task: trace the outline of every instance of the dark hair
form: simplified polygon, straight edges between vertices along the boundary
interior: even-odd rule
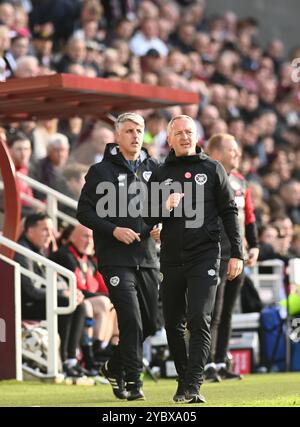
[[[68,243],[69,238],[75,227],[73,224],[67,224],[62,228],[60,236],[57,241],[57,243],[58,247],[59,247]]]
[[[29,139],[26,134],[20,131],[18,131],[11,134],[8,134],[7,140],[7,144],[11,149],[16,142],[21,141],[29,140]]]
[[[40,213],[35,213],[30,215],[25,218],[24,226],[24,230],[25,234],[27,232],[29,228],[33,228],[36,227],[37,223],[46,219],[50,219],[49,215],[43,212],[38,212]]]

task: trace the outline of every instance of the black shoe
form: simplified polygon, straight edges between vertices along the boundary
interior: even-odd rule
[[[185,400],[185,385],[183,381],[179,379],[177,380],[178,384],[177,389],[175,394],[173,397],[173,401],[177,403],[183,402],[184,404]]]
[[[108,366],[108,362],[107,362],[102,366],[101,371],[102,375],[108,380],[112,387],[114,395],[119,399],[123,400],[127,398],[127,393],[125,389],[125,384],[123,379],[121,375],[115,374],[109,371]]]
[[[187,391],[185,393],[185,403],[205,403],[206,401],[205,397],[199,393],[198,389],[197,388],[192,386],[193,387],[189,387]]]
[[[204,377],[205,381],[212,382],[221,382],[222,380],[216,369],[216,368],[213,367],[211,366],[206,369],[205,369],[204,373]]]
[[[128,401],[141,400],[145,400],[145,396],[143,391],[141,387],[142,387],[142,383],[140,382],[137,383],[133,382],[127,382],[126,386],[127,394],[127,399]]]
[[[63,369],[65,377],[70,377],[81,378],[85,376],[87,376],[87,371],[79,366],[78,364],[74,366],[70,367],[69,366],[64,364]]]
[[[220,368],[218,372],[219,376],[224,380],[229,379],[241,380],[243,377],[239,374],[234,373],[230,371],[227,368],[223,367],[225,368]]]

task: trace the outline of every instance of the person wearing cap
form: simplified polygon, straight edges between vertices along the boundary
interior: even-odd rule
[[[158,263],[154,238],[158,238],[159,231],[145,224],[138,206],[141,202],[139,187],[146,184],[157,167],[156,161],[150,158],[146,150],[142,148],[144,133],[144,118],[136,113],[124,113],[118,117],[115,124],[116,132],[116,143],[107,144],[102,162],[92,165],[85,179],[78,205],[77,218],[83,225],[93,230],[93,234],[98,265],[108,287],[110,298],[116,310],[120,334],[119,344],[108,362],[104,365],[102,372],[112,385],[115,396],[120,399],[135,400],[144,400],[141,377],[143,369],[143,342],[146,337],[155,333],[157,328],[158,284]]]
[[[199,390],[204,378],[204,369],[210,349],[210,326],[218,281],[220,258],[220,237],[219,216],[222,220],[231,245],[230,256],[227,271],[228,280],[233,280],[241,273],[243,265],[242,245],[238,221],[238,211],[226,172],[222,165],[206,156],[197,145],[198,139],[194,120],[190,116],[180,115],[172,118],[167,127],[167,138],[171,150],[163,165],[159,167],[149,183],[150,187],[159,185],[160,190],[159,197],[153,200],[152,190],[150,194],[148,214],[144,219],[149,225],[162,222],[161,241],[161,271],[163,278],[160,288],[167,336],[170,352],[173,358],[178,376],[178,386],[173,399],[177,403],[202,403],[206,400]]]
[[[161,70],[163,63],[163,57],[162,57],[157,49],[152,48],[147,51],[145,55],[141,57],[141,66],[143,73],[151,72],[156,73],[157,73]]]
[[[41,29],[33,32],[32,43],[34,57],[35,56],[39,59],[39,64],[48,67],[52,66],[53,42],[53,33],[49,30],[45,29]]]

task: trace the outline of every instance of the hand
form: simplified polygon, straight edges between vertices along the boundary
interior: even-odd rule
[[[172,193],[168,198],[165,204],[166,209],[170,211],[178,206],[181,200],[184,196],[184,193]]]
[[[76,304],[78,305],[82,303],[84,299],[84,296],[82,292],[78,289],[76,291]],[[69,299],[71,294],[69,289],[67,289],[63,291],[63,296],[68,297]]]
[[[150,234],[151,238],[158,242],[160,241],[160,228],[158,226],[154,226],[152,230],[151,229]]]
[[[251,267],[255,266],[256,263],[258,258],[259,252],[259,248],[251,248],[248,253],[248,259],[246,263],[249,267]]]
[[[128,245],[134,242],[135,240],[140,241],[141,241],[140,237],[140,233],[137,233],[132,230],[133,229],[122,227],[116,227],[113,232],[113,236],[118,240]]]
[[[81,290],[77,289],[76,300],[77,301],[77,305],[81,304],[82,303],[84,299],[84,295]]]
[[[243,268],[243,262],[241,259],[235,258],[230,258],[229,263],[228,261],[227,276],[228,280],[230,281],[236,278],[242,272]]]

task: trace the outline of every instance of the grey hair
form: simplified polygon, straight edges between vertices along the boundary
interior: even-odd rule
[[[48,141],[47,151],[49,152],[53,147],[58,148],[62,147],[69,148],[69,142],[67,137],[63,134],[59,133],[54,133],[56,134],[51,135]]]
[[[173,127],[174,122],[179,119],[185,119],[190,120],[193,124],[193,126],[195,130],[195,132],[197,131],[195,123],[192,117],[191,117],[187,115],[178,115],[174,117],[173,117],[170,121],[167,126],[167,135],[170,135],[171,132]]]
[[[127,112],[120,115],[118,117],[115,123],[115,128],[117,132],[120,130],[124,122],[130,121],[140,126],[144,129],[145,125],[144,118],[140,115],[136,113],[131,112]]]

